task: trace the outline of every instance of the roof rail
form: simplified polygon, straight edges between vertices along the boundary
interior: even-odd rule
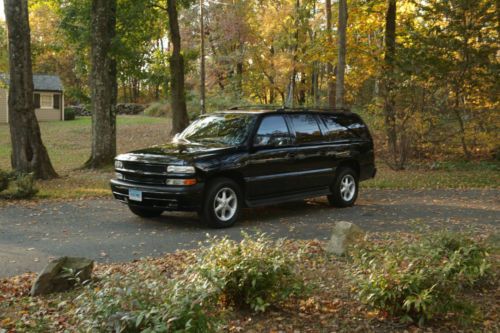
[[[254,105],[238,106],[234,106],[227,109],[230,110],[265,110],[288,111],[313,111],[334,112],[341,112],[348,113],[352,111],[348,108],[341,108],[319,107],[293,107],[293,108],[285,106],[280,105],[282,106],[263,104],[265,105]]]
[[[258,105],[252,105],[234,106],[227,109],[230,110],[247,110],[251,109],[252,110],[272,110],[281,108],[284,106],[278,105],[261,104],[263,105],[256,104]]]
[[[283,107],[278,110],[279,111],[314,111],[333,112],[351,112],[349,108],[340,108],[320,107],[296,107],[292,108],[288,107]]]

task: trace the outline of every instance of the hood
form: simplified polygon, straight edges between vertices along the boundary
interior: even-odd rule
[[[116,159],[123,161],[129,161],[153,163],[164,164],[185,164],[194,163],[198,160],[214,157],[232,150],[236,150],[237,148],[233,146],[229,146],[218,144],[203,144],[191,143],[187,144],[181,143],[173,143],[155,146],[148,148],[134,151],[117,156]]]

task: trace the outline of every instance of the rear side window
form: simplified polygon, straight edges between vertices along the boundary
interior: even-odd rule
[[[355,137],[369,140],[370,136],[369,132],[366,126],[363,122],[358,115],[350,114],[351,115],[346,115],[338,118],[338,122],[343,126],[347,128],[353,137]]]
[[[298,114],[296,115],[289,115],[292,124],[296,134],[296,141],[298,144],[305,143],[318,142],[323,140],[323,138],[317,121],[315,115],[311,114]]]
[[[329,141],[344,140],[354,138],[370,140],[370,135],[368,130],[366,126],[357,115],[354,114],[350,115],[320,115],[322,126],[323,132]]]
[[[287,145],[291,143],[291,137],[287,125],[283,116],[279,115],[275,115],[271,116],[267,116],[262,119],[261,123],[254,139],[254,146],[258,146],[262,147],[269,146],[282,146]]]
[[[324,133],[328,141],[332,141],[343,140],[351,138],[355,135],[349,132],[347,128],[342,124],[339,121],[338,117],[326,115],[320,116],[323,124]]]

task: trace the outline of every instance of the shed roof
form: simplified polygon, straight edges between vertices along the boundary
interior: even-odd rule
[[[60,78],[56,75],[34,74],[33,76],[34,90],[39,91],[63,91],[63,87]],[[0,73],[0,83],[7,85],[9,85],[9,75],[7,74]]]

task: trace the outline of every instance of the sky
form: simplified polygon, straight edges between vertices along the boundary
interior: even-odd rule
[[[0,18],[1,20],[5,20],[4,9],[4,7],[3,0],[0,0]]]

